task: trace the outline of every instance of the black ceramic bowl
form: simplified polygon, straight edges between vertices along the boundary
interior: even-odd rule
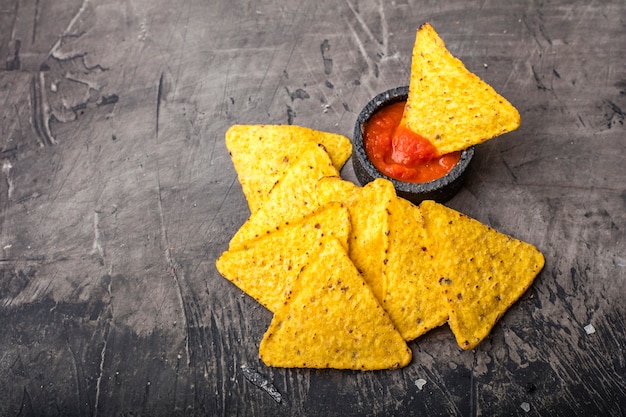
[[[374,97],[365,107],[358,116],[354,130],[352,158],[355,174],[362,186],[378,178],[384,178],[392,182],[398,195],[416,204],[424,200],[432,200],[442,203],[447,201],[454,196],[461,187],[466,170],[474,154],[474,147],[463,150],[459,161],[448,174],[438,179],[429,182],[419,183],[412,183],[400,181],[389,177],[380,172],[373,164],[366,154],[363,139],[364,127],[373,114],[383,107],[402,101],[406,101],[408,97],[408,86],[388,90]]]

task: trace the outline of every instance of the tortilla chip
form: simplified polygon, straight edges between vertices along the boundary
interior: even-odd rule
[[[329,156],[322,145],[317,145],[301,156],[286,170],[283,177],[279,179],[268,195],[264,204],[256,211],[252,213],[248,219],[231,239],[230,244],[231,249],[240,245],[245,241],[269,232],[284,222],[292,221],[312,212],[319,207],[315,193],[315,187],[319,179],[326,176],[339,176],[338,170],[333,166]]]
[[[349,241],[349,255],[356,267],[361,273],[379,301],[382,301],[382,267],[386,249],[386,239],[384,239],[383,230],[386,214],[384,209],[389,199],[395,196],[395,189],[390,181],[382,179],[377,179],[361,187],[337,177],[321,179],[317,186],[319,203],[330,201],[339,201],[345,204],[349,211],[352,224],[352,229]]]
[[[229,151],[245,196],[248,202],[251,212],[258,210],[277,180],[281,177],[288,166],[309,149],[318,144],[322,144],[329,154],[335,168],[339,171],[351,154],[351,143],[349,139],[341,135],[319,131],[299,126],[285,125],[235,125],[230,127],[226,133],[226,144]]]
[[[340,203],[332,202],[324,205],[311,214],[260,237],[246,242],[242,247],[226,251],[218,258],[216,265],[219,272],[226,278],[273,313],[283,304],[285,297],[285,289],[289,287],[307,260],[309,253],[320,238],[324,236],[334,236],[347,249],[351,224],[348,210]]]
[[[440,154],[463,150],[497,136],[516,129],[520,124],[520,115],[513,105],[477,76],[466,69],[460,60],[452,56],[439,36],[430,24],[426,23],[418,29],[413,50],[408,98],[403,117],[403,122],[409,129],[427,139],[436,147]]]
[[[419,208],[402,198],[394,197],[387,204],[387,230],[388,248],[382,271],[385,288],[383,306],[404,338],[409,341],[445,323],[448,318],[448,306],[443,298],[437,281],[439,277],[435,274],[432,248],[427,248],[427,238],[422,215]]]
[[[370,290],[338,241],[326,236],[320,242],[319,252],[313,254],[299,275],[285,304],[275,314],[269,327],[260,344],[260,357],[266,365],[275,367],[326,368],[364,370],[399,368],[407,365],[411,360],[412,352]]]
[[[501,233],[459,212],[432,201],[425,201],[420,204],[430,242],[427,249],[435,254],[436,268],[438,275],[438,281],[449,307],[449,324],[460,347],[469,350],[477,346],[488,334],[497,321],[506,311],[529,287],[544,265],[544,257],[534,246]]]

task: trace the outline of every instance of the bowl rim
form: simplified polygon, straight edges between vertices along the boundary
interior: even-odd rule
[[[400,86],[381,92],[369,101],[359,114],[356,120],[353,138],[356,155],[363,168],[372,179],[383,178],[392,182],[396,190],[407,193],[423,194],[435,192],[449,185],[461,177],[467,168],[474,154],[474,146],[468,148],[462,151],[459,162],[445,175],[432,181],[424,182],[406,182],[389,177],[377,169],[372,162],[365,151],[364,140],[364,133],[365,125],[370,118],[380,109],[388,105],[407,100],[409,88],[408,86]]]

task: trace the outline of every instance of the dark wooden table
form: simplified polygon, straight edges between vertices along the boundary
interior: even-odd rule
[[[626,416],[626,59],[626,3],[622,1],[433,1],[395,0],[296,1],[4,0],[0,1],[0,416],[272,416],[443,415]],[[290,123],[351,136],[356,115],[373,95],[409,82],[410,56],[416,27],[429,20],[456,56],[515,105],[523,117],[519,130],[479,146],[463,190],[447,204],[501,231],[536,245],[546,256],[546,266],[528,292],[506,314],[476,351],[460,351],[446,325],[409,344],[415,356],[410,366],[398,371],[360,372],[266,368],[258,358],[258,345],[272,315],[216,273],[215,261],[249,213],[223,138],[232,123]],[[341,174],[355,180],[350,160]]]

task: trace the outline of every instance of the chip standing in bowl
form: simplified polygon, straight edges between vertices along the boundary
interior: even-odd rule
[[[353,164],[358,180],[363,184],[381,177],[392,181],[399,195],[415,203],[429,199],[441,202],[447,201],[459,190],[466,170],[474,154],[474,146],[518,128],[521,121],[518,110],[489,85],[467,69],[462,62],[448,51],[443,41],[428,22],[417,30],[415,43],[413,47],[409,86],[388,90],[373,98],[358,116],[354,133]]]

